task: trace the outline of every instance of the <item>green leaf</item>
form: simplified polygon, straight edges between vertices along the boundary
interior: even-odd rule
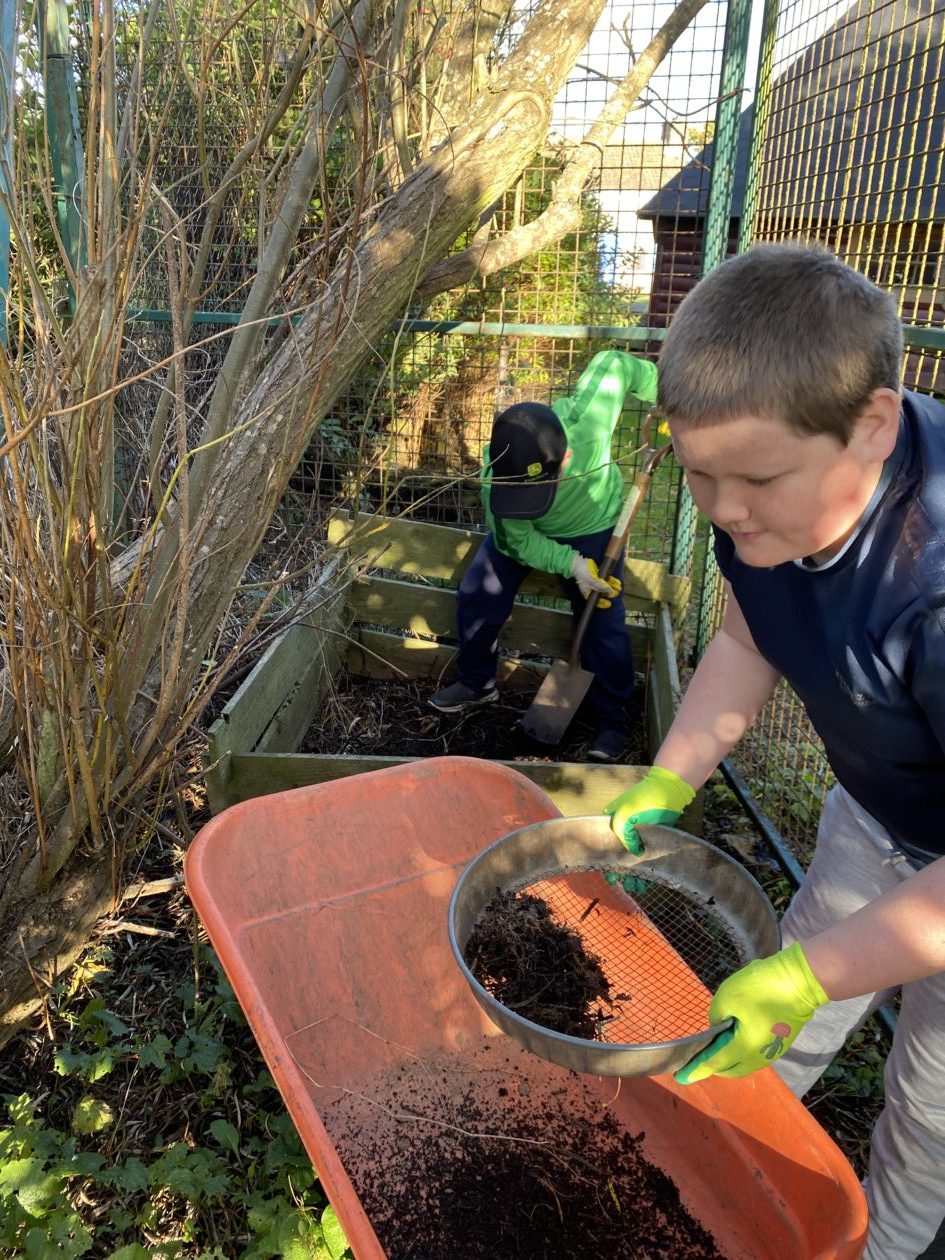
[[[338,1260],[347,1249],[348,1243],[344,1232],[333,1207],[329,1204],[321,1215],[321,1225],[325,1243],[330,1253],[332,1260]]]
[[[93,1083],[111,1073],[115,1065],[115,1057],[111,1048],[105,1047],[97,1054],[90,1057],[87,1069],[84,1074],[87,1081]]]
[[[211,1123],[210,1130],[217,1143],[226,1149],[232,1150],[234,1154],[239,1154],[239,1134],[235,1127],[225,1119],[217,1119]]]
[[[66,1207],[54,1210],[44,1221],[42,1225],[29,1231],[25,1241],[25,1255],[36,1260],[60,1260],[76,1258],[85,1255],[93,1246],[91,1234],[83,1225],[77,1213]]]
[[[149,1168],[149,1182],[153,1189],[167,1188],[192,1201],[206,1200],[220,1194],[226,1189],[229,1179],[225,1164],[218,1156],[202,1148],[192,1150],[182,1141],[171,1145]]]
[[[186,1070],[195,1070],[209,1075],[213,1073],[227,1053],[226,1048],[218,1038],[197,1031],[189,1030],[179,1038],[174,1048],[174,1054],[181,1062],[181,1066]]]
[[[196,989],[193,981],[187,981],[176,987],[173,992],[173,996],[179,1000],[185,1008],[191,1008],[195,1005]]]
[[[108,1255],[107,1260],[150,1260],[153,1253],[136,1243],[132,1243],[121,1247]]]
[[[24,1184],[34,1179],[43,1170],[44,1160],[33,1157],[6,1161],[0,1168],[0,1193],[7,1195],[16,1192]]]
[[[66,1158],[65,1162],[56,1170],[68,1176],[95,1176],[106,1164],[105,1157],[95,1152],[85,1151]]]
[[[160,1070],[167,1065],[167,1056],[171,1053],[173,1046],[169,1039],[162,1033],[138,1048],[139,1062],[144,1066],[153,1067]]]
[[[95,1099],[90,1095],[84,1095],[77,1103],[72,1116],[72,1128],[74,1132],[82,1134],[91,1134],[99,1131],[109,1126],[115,1118],[109,1103]]]
[[[74,1051],[70,1045],[64,1044],[56,1049],[53,1056],[53,1064],[58,1075],[65,1076],[83,1073],[90,1059],[87,1053],[80,1051]]]
[[[51,1173],[40,1174],[37,1172],[21,1183],[16,1192],[16,1196],[20,1204],[26,1212],[35,1217],[44,1216],[50,1203],[59,1196],[62,1178]]]
[[[108,1171],[107,1180],[121,1189],[128,1192],[136,1192],[146,1189],[149,1184],[149,1169],[139,1158],[131,1157],[122,1165]]]
[[[99,1015],[99,1019],[105,1028],[116,1037],[122,1036],[130,1032],[130,1027],[117,1015],[107,1009],[103,1009]]]
[[[330,1260],[328,1250],[318,1242],[317,1238],[305,1238],[293,1237],[284,1241],[278,1253],[282,1260]]]

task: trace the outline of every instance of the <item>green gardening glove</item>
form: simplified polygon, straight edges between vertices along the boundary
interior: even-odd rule
[[[794,942],[776,954],[752,962],[725,980],[716,992],[709,1010],[710,1023],[715,1024],[734,1017],[735,1027],[719,1034],[707,1048],[696,1055],[674,1075],[680,1084],[692,1084],[714,1075],[741,1078],[775,1061],[787,1051],[816,1009],[830,1000],[811,970],[799,942]]]
[[[611,815],[611,828],[629,851],[636,854],[644,852],[642,842],[635,828],[636,823],[673,825],[695,796],[695,790],[686,782],[671,771],[654,765],[639,783],[618,796],[607,805],[603,812]]]

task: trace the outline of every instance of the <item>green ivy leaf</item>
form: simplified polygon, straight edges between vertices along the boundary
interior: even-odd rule
[[[84,1095],[77,1103],[72,1116],[72,1128],[74,1132],[81,1134],[91,1134],[99,1131],[109,1126],[114,1119],[113,1111],[108,1103],[96,1099],[89,1095]]]
[[[151,1067],[161,1070],[167,1066],[167,1056],[172,1052],[173,1046],[169,1039],[163,1034],[159,1034],[150,1041],[141,1045],[138,1049],[139,1062],[144,1066]]]

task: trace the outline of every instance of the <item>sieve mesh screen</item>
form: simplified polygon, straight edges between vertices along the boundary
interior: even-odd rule
[[[579,934],[584,950],[600,962],[610,988],[610,999],[595,1002],[596,1039],[615,1044],[638,1044],[672,1040],[705,1031],[709,1027],[708,1010],[712,993],[723,978],[748,961],[735,934],[710,904],[700,902],[690,894],[659,880],[634,878],[632,895],[608,883],[601,871],[592,871],[549,877],[516,890],[546,902],[555,922]]]

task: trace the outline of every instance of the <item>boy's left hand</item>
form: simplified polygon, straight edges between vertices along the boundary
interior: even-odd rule
[[[597,563],[593,560],[576,553],[572,562],[572,574],[582,595],[586,600],[595,591],[601,593],[596,606],[601,609],[610,608],[613,599],[618,597],[622,590],[622,582],[616,576],[600,579]]]
[[[741,1078],[776,1061],[788,1050],[815,1010],[830,1000],[811,970],[800,944],[795,942],[768,958],[755,960],[725,980],[714,995],[709,1012],[710,1023],[715,1024],[734,1017],[735,1027],[722,1033],[706,1048],[675,1073],[675,1079],[682,1084],[692,1084],[714,1075]]]

